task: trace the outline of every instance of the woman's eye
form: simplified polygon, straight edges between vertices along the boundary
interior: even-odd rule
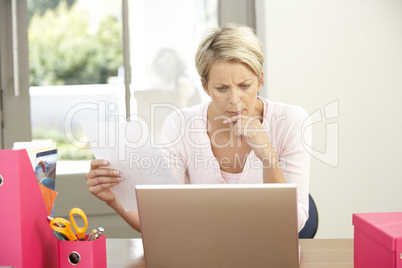
[[[242,85],[241,87],[244,89],[247,89],[251,86],[249,85]]]
[[[222,91],[226,88],[222,87],[215,88],[219,91]]]

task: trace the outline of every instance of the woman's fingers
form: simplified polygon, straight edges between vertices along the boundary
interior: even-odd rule
[[[91,168],[89,172],[85,175],[87,182],[88,187],[92,187],[98,185],[114,183],[118,184],[117,183],[121,181],[122,181],[119,170],[114,169],[104,168],[108,165],[108,161],[99,159],[96,159],[91,161]]]
[[[99,185],[107,185],[111,183],[115,183],[116,184],[122,181],[123,179],[122,177],[118,176],[99,176],[89,179],[87,179],[87,183],[88,187],[91,187]],[[107,186],[106,188],[108,188]]]
[[[109,164],[107,160],[100,159],[96,159],[91,161],[91,170],[97,169],[98,168],[102,166],[107,166]]]
[[[91,170],[89,173],[93,175],[93,177],[104,176],[118,176],[120,174],[119,170],[106,168],[96,168],[98,169]]]
[[[107,202],[113,200],[115,197],[112,191],[109,189],[117,184],[124,179],[120,175],[119,170],[108,168],[109,162],[106,160],[99,159],[91,160],[91,165],[90,170],[85,176],[89,190],[89,192],[101,200]]]
[[[119,170],[114,169],[104,168],[105,167],[108,165],[108,161],[99,159],[96,159],[91,161],[91,166],[90,170],[87,175],[87,179],[90,179],[99,176],[118,176],[119,174]]]
[[[105,184],[100,184],[93,186],[89,187],[89,192],[94,195],[96,196],[106,190],[107,190],[112,187],[118,184],[119,183],[103,183]]]
[[[231,126],[233,126],[232,130],[234,135],[234,137],[241,138],[241,136],[245,137],[247,138],[249,133],[253,132],[253,131],[257,130],[262,127],[258,119],[253,117],[246,116],[239,114],[240,115],[233,116],[224,120],[223,124],[234,124]]]
[[[260,120],[258,117],[251,117],[244,115],[240,114],[226,119],[224,122],[226,124],[231,124],[231,129],[234,138],[240,139],[244,137],[247,144],[251,147],[258,158],[263,159],[267,154],[271,145],[270,141],[265,129],[264,129]]]

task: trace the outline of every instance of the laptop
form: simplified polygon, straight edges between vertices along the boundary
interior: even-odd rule
[[[135,186],[143,243],[145,260],[148,268],[161,267],[200,267],[204,268],[221,267],[252,267],[297,268],[299,263],[296,184],[224,184],[187,185],[139,185]]]

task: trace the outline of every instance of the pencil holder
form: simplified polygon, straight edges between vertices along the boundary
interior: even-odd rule
[[[97,268],[107,268],[106,249],[106,240],[105,235],[103,235],[97,239],[91,241],[87,241],[88,235],[85,237],[85,241],[58,241],[59,259],[59,268],[83,267],[90,268],[92,267]]]

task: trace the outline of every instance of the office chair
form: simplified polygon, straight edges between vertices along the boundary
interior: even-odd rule
[[[305,225],[301,231],[299,233],[299,238],[314,238],[318,228],[318,214],[316,205],[311,195],[309,193],[309,217]]]

